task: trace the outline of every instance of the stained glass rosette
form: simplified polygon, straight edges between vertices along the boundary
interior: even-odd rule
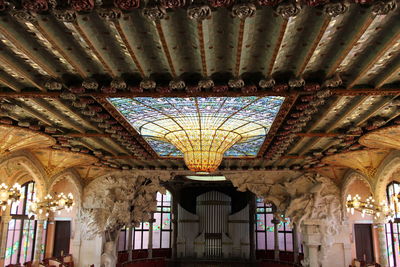
[[[109,98],[110,102],[145,139],[158,154],[163,157],[178,157],[183,155],[185,162],[189,169],[198,172],[211,172],[216,170],[220,164],[224,156],[233,157],[252,157],[256,156],[284,100],[284,97],[270,96],[268,97],[214,97],[204,98],[200,97],[186,98],[150,98],[146,97],[130,98]]]

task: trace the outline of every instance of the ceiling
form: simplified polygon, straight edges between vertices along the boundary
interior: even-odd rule
[[[0,0],[0,124],[10,124],[48,134],[55,140],[54,149],[71,151],[94,156],[100,160],[97,165],[114,168],[159,169],[181,170],[186,168],[181,158],[162,158],[110,102],[108,98],[135,97],[256,97],[278,96],[286,98],[255,158],[226,158],[220,166],[221,170],[249,169],[260,170],[295,170],[324,168],[325,173],[342,173],[344,168],[331,171],[321,159],[326,156],[365,148],[357,140],[372,130],[400,123],[400,12],[395,1],[357,1],[350,3],[310,0],[295,4],[291,1],[267,0],[255,3],[214,0],[190,4],[183,0],[175,1],[169,0],[142,2],[127,0],[103,1],[83,0],[58,1],[42,0],[9,1]]]

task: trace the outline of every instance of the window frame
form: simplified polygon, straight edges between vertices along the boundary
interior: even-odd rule
[[[15,264],[19,263],[22,264],[26,262],[33,261],[34,259],[36,245],[37,229],[38,224],[36,219],[31,220],[28,216],[27,208],[28,201],[32,201],[36,198],[35,191],[35,181],[29,181],[21,186],[21,188],[25,188],[23,193],[23,197],[22,210],[18,211],[18,205],[14,214],[13,211],[13,207],[17,204],[13,203],[11,206],[10,211],[11,220],[14,221],[14,225],[12,229],[10,229],[10,221],[7,229],[6,238],[6,251],[9,238],[9,234],[11,230],[13,232],[12,239],[12,246],[14,246],[15,231],[19,230],[20,231],[18,239],[18,247],[16,250],[17,255],[16,262],[12,261],[14,253],[10,254],[10,258],[8,261],[6,257],[4,258],[5,264]],[[32,247],[31,256],[29,260],[25,255],[24,262],[20,262],[22,254],[24,247],[22,243],[25,235],[23,234],[26,232],[29,239],[29,233],[33,230]],[[47,222],[46,220],[43,231],[43,235],[45,235],[44,244],[44,251],[46,251],[47,239]],[[16,229],[17,221],[21,222],[20,223],[20,229]],[[25,231],[25,223],[29,224],[28,225],[27,231]],[[33,220],[33,229],[31,228],[31,223]],[[41,253],[40,258],[44,257],[44,254]],[[32,184],[31,192],[29,192],[30,186]],[[12,252],[15,250],[12,248]],[[29,197],[29,193],[31,194]]]
[[[276,206],[272,203],[265,203],[262,198],[256,198],[255,224],[255,244],[256,250],[265,251],[272,249],[268,249],[268,233],[271,233],[273,236],[273,242],[272,246],[274,251],[275,237],[274,231],[269,232],[266,226],[264,230],[258,230],[258,223],[257,216],[262,214],[264,218],[264,222],[267,222],[267,214],[271,214],[273,220],[273,215],[276,211]],[[284,240],[283,245],[284,243],[284,250],[280,249],[278,251],[293,252],[295,245],[294,247],[293,229],[289,230],[287,224],[281,222],[283,229],[279,229],[281,227],[278,227],[278,243],[279,245],[279,233],[283,234]],[[258,233],[264,233],[265,241],[265,249],[258,248]],[[292,235],[292,250],[288,250],[287,246],[288,246],[287,236]],[[260,202],[263,205],[259,205]],[[300,247],[299,253],[301,249]]]

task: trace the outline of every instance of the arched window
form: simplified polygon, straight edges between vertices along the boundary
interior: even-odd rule
[[[272,221],[274,217],[273,212],[274,214],[275,206],[271,203],[264,203],[264,200],[261,198],[257,198],[256,201],[256,250],[274,250],[274,229],[275,225]],[[292,229],[289,225],[289,222],[284,223],[280,221],[277,226],[278,232],[278,242],[280,251],[293,251],[293,233]]]
[[[25,184],[21,187],[21,200],[18,204],[14,203],[11,207],[10,215],[13,217],[9,223],[7,235],[5,259],[5,266],[18,263],[22,264],[33,260],[35,247],[37,223],[36,221],[28,217],[28,203],[36,199],[35,183],[32,181]],[[41,255],[41,259],[43,259],[45,248],[46,234],[47,222],[45,222],[42,242]]]
[[[400,212],[398,211],[395,215],[395,222],[390,222],[385,225],[386,239],[388,259],[389,266],[392,267],[397,266],[397,263],[400,263],[399,250],[400,228],[400,224],[396,222],[400,217]],[[400,191],[400,182],[392,182],[387,185],[386,191],[388,203],[393,209],[394,207],[393,195],[397,195]]]
[[[152,244],[152,248],[156,249],[163,248],[171,248],[171,234],[172,230],[171,223],[171,212],[172,198],[171,194],[167,190],[166,194],[162,194],[157,191],[157,210],[155,211],[153,216],[154,220],[152,230],[153,240]],[[143,222],[137,227],[133,228],[133,241],[132,248],[135,250],[144,249],[148,249],[149,233],[150,229],[150,222]],[[120,234],[119,240],[118,251],[128,250],[128,233],[127,229],[123,229]]]

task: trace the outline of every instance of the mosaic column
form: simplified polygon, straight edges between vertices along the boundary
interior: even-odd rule
[[[4,264],[6,253],[6,248],[7,244],[6,243],[7,239],[7,235],[9,223],[12,219],[12,217],[10,216],[1,216],[1,234],[0,253],[0,266],[4,266]],[[9,214],[9,208],[3,213]]]
[[[383,223],[378,223],[376,224],[375,224],[378,236],[379,252],[380,250],[379,257],[379,262],[382,267],[387,267],[388,265],[388,256],[386,240],[385,231],[385,224]]]
[[[42,244],[44,225],[46,219],[48,219],[44,216],[38,216],[37,221],[37,227],[35,244],[34,257],[33,264],[34,266],[38,266],[40,259],[42,248]]]
[[[274,258],[275,260],[279,261],[279,243],[278,230],[278,226],[280,221],[274,217],[271,221],[274,225]]]
[[[132,248],[133,242],[133,227],[135,226],[131,225],[130,226],[128,229],[128,248],[127,246],[128,252],[128,261],[132,261],[132,252],[133,246]]]

